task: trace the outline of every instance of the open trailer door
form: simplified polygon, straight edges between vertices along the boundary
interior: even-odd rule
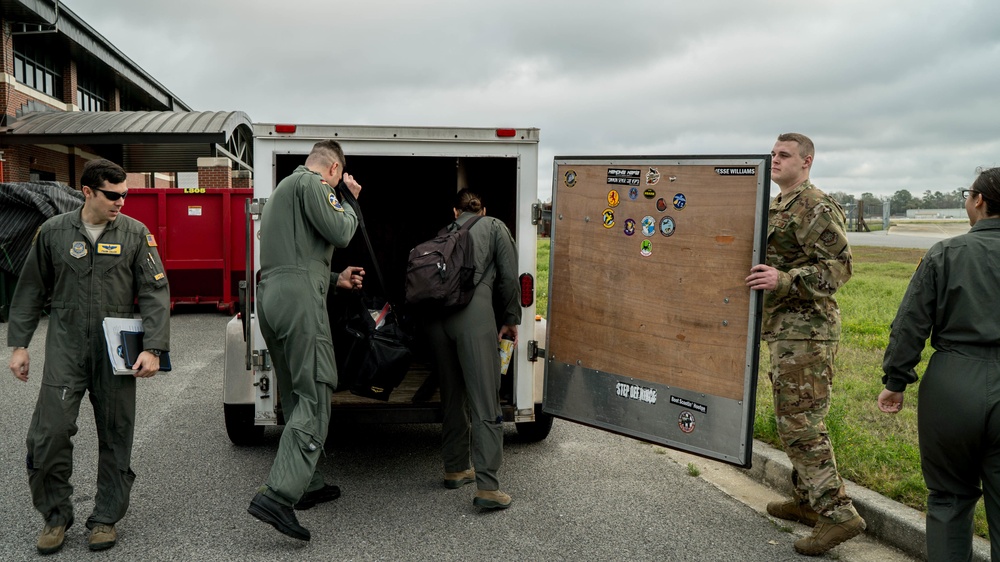
[[[744,278],[764,259],[770,182],[770,156],[628,157],[555,157],[554,170],[544,411],[563,418],[741,466],[751,465],[762,294],[748,290]]]

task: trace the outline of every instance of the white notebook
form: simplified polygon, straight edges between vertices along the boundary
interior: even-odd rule
[[[122,350],[121,331],[130,331],[143,332],[143,327],[141,318],[124,318],[106,317],[103,321],[104,334],[106,339],[109,356],[114,374],[119,375],[133,375],[138,371],[131,369],[131,365],[126,365]]]

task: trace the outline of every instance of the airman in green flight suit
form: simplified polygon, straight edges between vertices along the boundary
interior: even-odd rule
[[[316,467],[328,432],[332,393],[337,384],[337,373],[326,301],[331,282],[337,287],[348,289],[361,286],[363,269],[350,266],[337,276],[331,275],[331,261],[334,249],[347,247],[359,221],[352,207],[341,205],[334,188],[342,180],[356,198],[362,188],[350,175],[343,173],[345,159],[339,143],[328,139],[315,144],[305,163],[279,183],[264,207],[260,229],[261,278],[257,290],[257,311],[260,328],[272,359],[286,423],[270,473],[265,484],[253,499],[248,510],[251,515],[293,538],[310,540],[310,532],[298,523],[293,509],[304,509],[340,496],[339,487],[325,484]]]
[[[51,299],[40,392],[27,437],[27,468],[33,503],[46,522],[37,544],[38,553],[51,554],[62,548],[66,530],[74,522],[71,476],[73,466],[72,439],[79,430],[76,423],[83,394],[88,392],[94,411],[99,443],[97,490],[94,509],[87,522],[90,550],[108,549],[117,543],[116,523],[126,514],[135,474],[130,466],[135,420],[136,377],[151,377],[159,370],[159,353],[169,350],[169,288],[154,238],[142,223],[121,213],[127,195],[125,170],[110,161],[101,159],[88,161],[80,178],[85,200],[82,209],[50,218],[40,228],[16,286],[8,330],[8,345],[15,348],[9,364],[14,377],[27,382],[30,361],[27,349],[47,300]],[[135,375],[114,375],[102,326],[105,317],[132,317],[136,301],[139,306],[144,332],[144,351],[138,356]]]

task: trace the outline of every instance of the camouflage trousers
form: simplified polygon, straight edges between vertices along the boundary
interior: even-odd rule
[[[771,361],[769,376],[772,384],[778,433],[793,467],[792,481],[798,500],[807,501],[816,512],[838,523],[846,521],[857,515],[851,500],[846,494],[843,482],[838,472],[833,449],[824,420],[829,410],[834,364],[838,341],[778,340],[768,342]]]

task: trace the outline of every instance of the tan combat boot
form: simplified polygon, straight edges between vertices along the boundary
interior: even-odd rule
[[[116,545],[117,539],[117,533],[114,525],[98,524],[92,529],[89,541],[89,549],[92,551],[106,550]]]
[[[472,468],[459,472],[446,472],[444,478],[444,484],[446,488],[453,489],[461,488],[464,485],[475,482],[475,470]]]
[[[781,502],[769,502],[766,507],[768,514],[781,519],[799,522],[810,527],[814,527],[819,519],[819,515],[813,510],[807,501],[801,501],[797,499],[793,499]]]
[[[838,524],[825,517],[819,519],[810,536],[797,540],[794,544],[794,548],[798,553],[811,556],[823,554],[838,545],[858,535],[866,529],[866,522],[859,514],[851,519]]]
[[[511,504],[512,500],[510,496],[502,491],[496,490],[491,491],[485,490],[478,490],[473,502],[475,506],[485,509],[507,509]]]
[[[38,539],[36,547],[39,554],[44,555],[51,554],[59,551],[64,544],[65,534],[68,525],[60,525],[54,526],[46,524]]]

